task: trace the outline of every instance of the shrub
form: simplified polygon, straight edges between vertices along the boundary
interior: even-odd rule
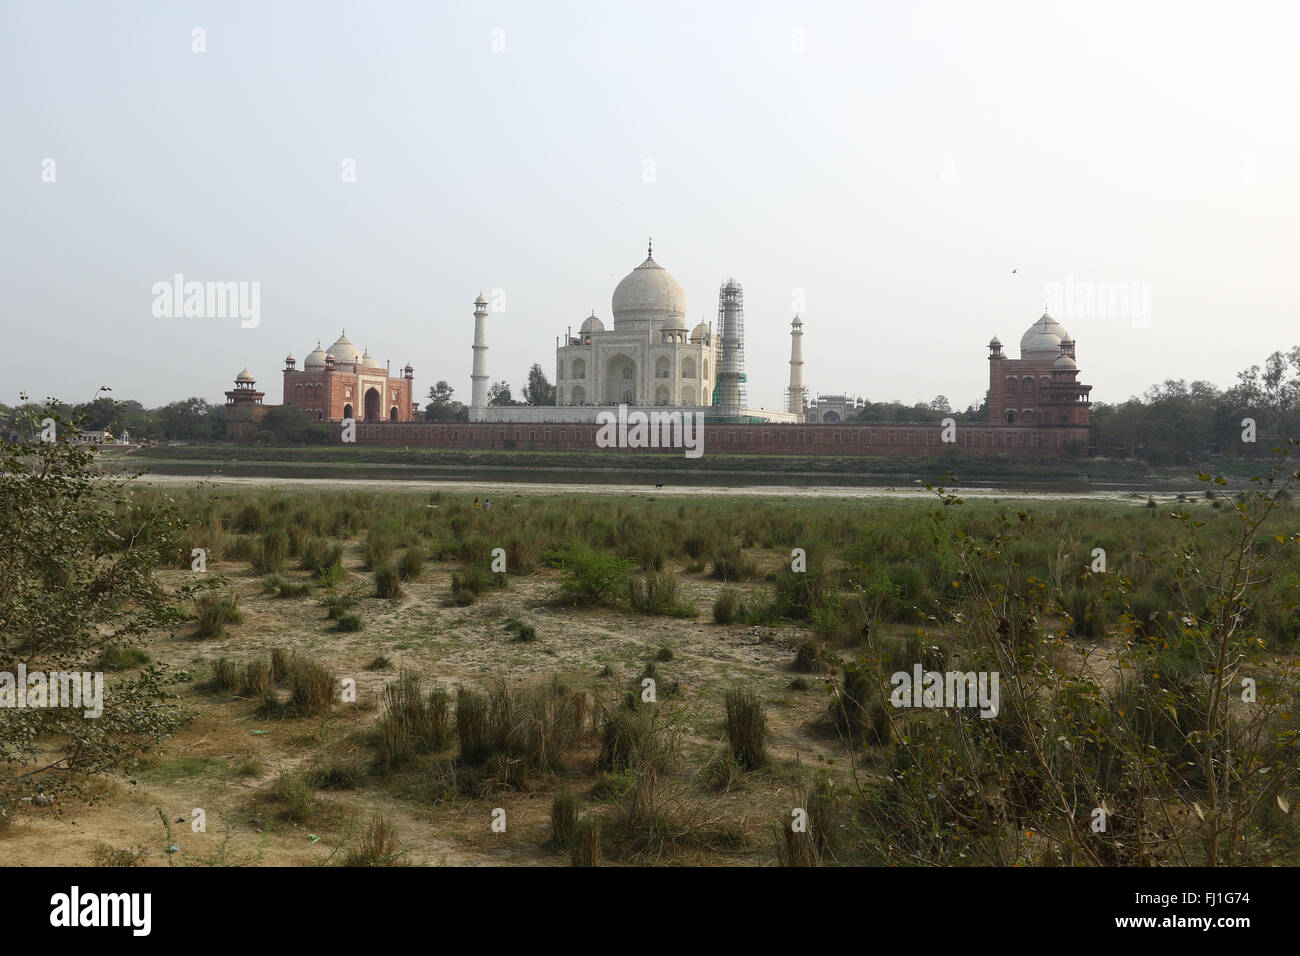
[[[212,665],[212,674],[211,687],[218,691],[234,691],[239,687],[241,678],[241,671],[238,665],[232,659],[223,657],[214,661]]]
[[[628,571],[627,562],[582,545],[572,545],[560,551],[549,554],[549,562],[565,571],[565,577],[555,595],[557,603],[579,606],[599,604],[608,601],[622,586]]]
[[[337,630],[341,632],[360,632],[364,627],[364,622],[358,614],[354,613],[345,613],[339,617],[336,623]]]
[[[838,730],[849,737],[851,743],[866,741],[882,744],[888,741],[890,733],[889,718],[878,692],[861,671],[850,668],[845,671],[840,685],[836,688],[834,700],[831,705],[831,716]]]
[[[397,599],[403,595],[400,585],[400,577],[397,567],[390,561],[376,567],[374,573],[376,596],[380,598]]]
[[[377,741],[380,752],[379,763],[385,771],[399,769],[417,753],[430,753],[440,748],[446,741],[449,726],[448,713],[449,696],[443,688],[434,688],[427,696],[422,693],[420,675],[403,668],[395,682],[388,684],[383,692],[384,712],[377,729]]]
[[[391,866],[396,864],[400,856],[397,841],[397,832],[388,818],[382,814],[376,814],[361,835],[356,845],[348,850],[341,864],[346,867],[360,867]]]
[[[650,573],[641,578],[636,576],[628,579],[629,602],[634,610],[647,614],[656,614],[677,617],[689,617],[694,615],[695,607],[678,601],[676,577],[672,574],[660,574]]]
[[[289,549],[289,537],[283,528],[278,526],[269,529],[263,533],[254,563],[256,569],[262,573],[275,573],[283,570]]]
[[[601,851],[600,830],[597,822],[590,817],[583,817],[578,820],[575,826],[571,854],[572,865],[576,867],[593,867],[599,865]]]
[[[487,695],[462,688],[458,691],[456,720],[462,760],[470,764],[479,764],[491,759],[503,758],[510,768],[508,773],[495,775],[516,784],[530,771],[549,772],[554,770],[561,755],[576,746],[585,735],[590,701],[585,692],[570,689],[554,680],[549,683],[531,687],[510,688],[504,682],[497,684]]]
[[[271,668],[273,682],[278,685],[282,685],[287,682],[293,657],[281,648],[272,648],[269,660]]]
[[[311,582],[296,582],[280,580],[278,586],[278,596],[281,598],[299,598],[309,596],[312,590],[312,586]]]
[[[214,638],[223,636],[227,625],[241,623],[242,615],[238,609],[237,597],[231,596],[221,596],[208,594],[201,597],[197,600],[198,612],[198,623],[196,636],[202,638]]]
[[[341,616],[349,611],[358,604],[361,598],[361,594],[357,589],[344,594],[331,594],[326,599],[327,615],[329,619],[336,620]]]
[[[798,645],[792,667],[795,671],[803,673],[811,673],[821,668],[821,650],[814,641],[806,640]]]
[[[376,534],[372,533],[368,536],[363,548],[363,569],[369,571],[374,570],[383,565],[390,562],[394,552],[396,543],[394,538],[386,534]]]
[[[745,581],[753,579],[757,574],[756,564],[750,559],[744,556],[742,549],[737,545],[732,544],[725,546],[714,551],[712,556],[713,570],[713,576],[725,581]]]
[[[267,799],[277,806],[277,817],[288,822],[301,823],[308,822],[318,810],[320,805],[314,791],[302,775],[281,771],[267,792]]]
[[[114,645],[105,649],[100,655],[97,662],[97,669],[105,671],[118,671],[132,669],[142,666],[150,662],[151,656],[141,648]]]
[[[579,810],[577,796],[567,789],[562,789],[555,794],[551,806],[552,844],[561,847],[567,847],[571,845],[575,834]]]
[[[815,840],[808,830],[794,831],[791,818],[777,826],[777,854],[779,865],[786,867],[815,867],[818,862]]]
[[[750,691],[737,688],[728,691],[725,698],[726,723],[731,749],[740,763],[748,770],[755,770],[762,766],[766,759],[767,728],[762,706],[757,696]]]
[[[449,597],[446,603],[457,606],[466,606],[474,604],[481,592],[491,583],[491,575],[478,563],[472,563],[451,576]]]
[[[332,707],[337,681],[334,674],[320,664],[311,659],[295,656],[290,672],[290,705],[294,711],[300,715],[312,715],[328,713]]]
[[[335,791],[356,789],[362,781],[362,768],[356,760],[339,759],[312,768],[307,775],[307,781],[314,789]]]
[[[260,696],[270,691],[273,685],[271,664],[269,660],[256,659],[246,663],[241,674],[239,692],[241,696],[251,698]]]
[[[411,547],[404,552],[398,564],[398,574],[402,580],[414,580],[420,577],[424,563],[424,555],[418,547]]]
[[[733,621],[738,615],[743,613],[740,592],[732,588],[724,588],[716,595],[713,607],[713,618],[717,624],[727,624]]]

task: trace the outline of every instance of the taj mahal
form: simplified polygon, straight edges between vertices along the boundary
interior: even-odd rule
[[[705,413],[712,419],[745,422],[790,423],[802,420],[800,413],[746,407],[744,377],[743,288],[732,278],[723,283],[720,291],[718,328],[702,321],[690,329],[686,323],[686,296],[679,281],[654,260],[652,244],[645,260],[619,282],[612,295],[610,328],[594,312],[581,322],[576,335],[571,328],[556,343],[556,406],[489,406],[488,400],[487,302],[481,294],[475,303],[472,387],[469,415],[471,421],[595,421],[600,412],[621,405],[644,408],[663,407]]]

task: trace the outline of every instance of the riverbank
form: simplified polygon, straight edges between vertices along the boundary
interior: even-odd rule
[[[152,446],[102,457],[106,469],[149,472],[158,475],[222,475],[245,478],[310,478],[487,483],[650,485],[705,487],[770,486],[792,488],[876,488],[942,480],[954,473],[960,483],[973,487],[1039,490],[1123,492],[1156,489],[1177,493],[1198,491],[1195,466],[1152,468],[1140,462],[1103,459],[1071,461],[959,455],[905,458],[798,456],[711,456],[696,461],[673,455],[382,448],[219,445]],[[1224,460],[1207,463],[1206,469],[1242,481],[1265,470],[1266,461]]]

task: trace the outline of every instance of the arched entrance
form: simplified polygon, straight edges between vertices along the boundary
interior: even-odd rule
[[[365,406],[365,420],[369,421],[382,420],[383,417],[381,409],[381,396],[377,389],[372,387],[366,391],[364,398]]]
[[[398,421],[398,410],[396,406],[390,408],[389,417],[389,421],[394,422]]]
[[[620,353],[609,358],[605,366],[604,379],[604,400],[610,404],[636,404],[636,364],[626,355]]]
[[[350,419],[354,417],[353,412],[353,407],[350,403],[345,405],[343,411],[343,419]]]

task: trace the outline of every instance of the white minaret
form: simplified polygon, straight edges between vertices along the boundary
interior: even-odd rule
[[[804,390],[802,374],[802,324],[801,320],[797,314],[791,323],[792,329],[791,336],[792,340],[791,349],[789,380],[789,387],[787,393],[787,411],[797,416],[799,421],[803,421],[803,412]]]
[[[487,408],[487,397],[488,387],[486,330],[487,302],[481,293],[475,301],[475,316],[472,377],[472,388],[470,410],[470,420],[481,421],[484,415],[483,409]]]

